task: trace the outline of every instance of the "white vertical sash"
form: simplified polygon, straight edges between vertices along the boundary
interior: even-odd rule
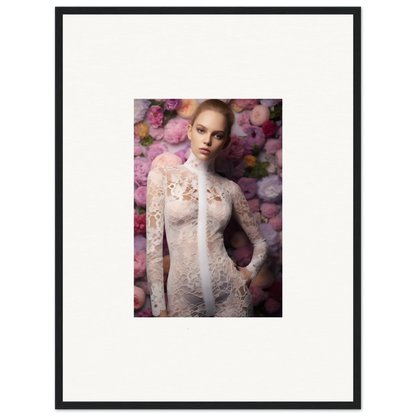
[[[206,228],[207,224],[207,206],[206,183],[206,174],[202,172],[198,172],[198,251],[201,276],[203,297],[206,305],[207,312],[207,316],[215,316],[215,300],[213,294],[212,286],[210,277],[207,250]]]

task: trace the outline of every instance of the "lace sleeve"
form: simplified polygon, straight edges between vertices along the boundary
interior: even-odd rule
[[[254,217],[249,207],[247,200],[238,184],[234,183],[233,208],[233,215],[246,233],[254,248],[251,261],[245,268],[252,272],[251,281],[255,278],[266,261],[269,252],[267,242],[262,234]]]
[[[151,303],[152,312],[154,316],[159,316],[161,310],[165,310],[166,308],[164,289],[163,260],[163,245],[164,223],[164,200],[166,180],[164,167],[160,166],[151,170],[148,175],[147,186],[146,219],[146,261],[147,277]]]

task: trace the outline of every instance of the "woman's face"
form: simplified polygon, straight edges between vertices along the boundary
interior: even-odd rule
[[[226,118],[220,113],[210,110],[205,110],[195,120],[194,125],[188,124],[188,137],[191,141],[191,148],[194,154],[201,160],[208,161],[216,158],[221,152],[224,146],[228,140],[225,135],[226,123]],[[210,153],[204,152],[200,149],[208,149]]]

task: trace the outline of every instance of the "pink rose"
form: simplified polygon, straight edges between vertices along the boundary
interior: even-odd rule
[[[144,276],[146,271],[146,252],[143,250],[138,250],[134,252],[134,278],[140,278]]]
[[[142,150],[141,146],[134,146],[134,156],[140,156],[142,154]]]
[[[142,235],[146,234],[146,214],[141,214],[139,215],[135,215],[134,218],[134,231],[135,235],[142,234]]]
[[[178,156],[174,154],[167,152],[166,152],[159,155],[152,161],[151,165],[151,169],[153,169],[160,166],[177,166],[182,165],[182,159]]]
[[[164,135],[164,130],[162,127],[158,128],[154,128],[152,125],[149,130],[149,135],[152,137],[157,141],[159,141],[163,139]]]
[[[278,139],[268,139],[264,147],[267,153],[274,154],[280,149],[281,149],[281,141],[280,143]]]
[[[154,105],[149,108],[147,115],[147,119],[150,125],[156,128],[160,127],[165,119],[167,118],[163,116],[163,111],[162,107],[155,105]]]
[[[250,112],[248,111],[244,111],[246,112],[242,112],[237,118],[237,124],[241,126],[242,126],[245,124],[250,124]]]
[[[253,306],[257,306],[266,299],[267,299],[268,294],[259,287],[252,283],[249,288],[250,293],[252,297],[253,302]]]
[[[167,123],[165,127],[164,138],[165,141],[173,145],[182,142],[186,141],[188,139],[187,132],[187,125],[189,124],[189,120],[184,119],[177,117],[172,119]]]
[[[264,202],[260,207],[262,215],[267,218],[271,218],[276,216],[278,212],[278,207],[276,204],[267,202]]]
[[[252,212],[258,212],[260,208],[259,199],[255,198],[256,199],[252,199],[248,200],[248,204]]]
[[[269,120],[270,114],[270,110],[265,106],[261,105],[257,105],[252,109],[250,120],[252,125],[260,126],[264,123]]]
[[[275,231],[281,231],[282,229],[282,217],[280,216],[275,216],[277,217],[270,218],[268,223],[272,226]]]
[[[144,207],[146,206],[147,194],[147,186],[140,186],[142,187],[138,187],[134,193],[134,199],[138,207]]]
[[[154,143],[145,149],[145,155],[149,161],[153,161],[157,156],[165,152],[168,152],[168,146],[164,143]]]
[[[242,128],[245,133],[247,133],[250,127],[251,127],[253,126],[249,123],[244,123],[246,124],[243,124]]]

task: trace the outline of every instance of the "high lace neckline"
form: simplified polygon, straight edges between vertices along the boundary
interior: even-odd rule
[[[190,153],[189,157],[185,163],[184,164],[186,167],[194,171],[210,174],[211,173],[215,173],[214,164],[215,166],[215,159],[204,161],[200,159],[193,153],[192,149],[190,149]]]

